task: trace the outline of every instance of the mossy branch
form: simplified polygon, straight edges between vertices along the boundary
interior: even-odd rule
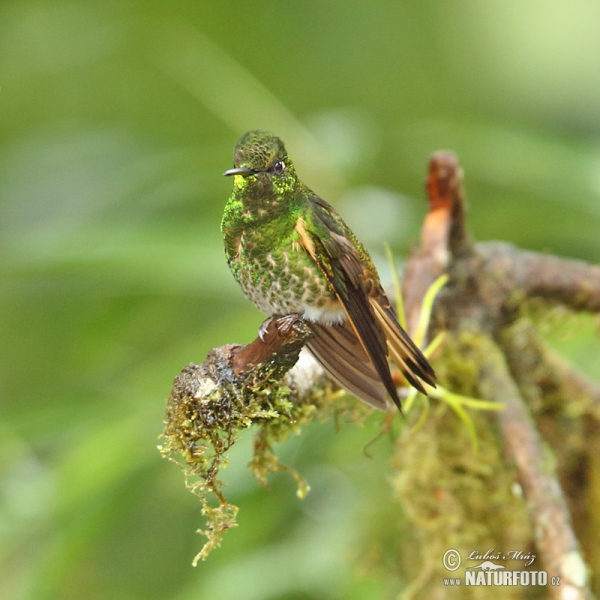
[[[530,407],[525,401],[535,388],[538,407],[548,400],[548,372],[552,372],[553,390],[560,390],[561,414],[568,413],[576,389],[588,396],[577,416],[588,415],[597,420],[597,384],[582,377],[553,353],[541,350],[541,344],[527,315],[527,308],[532,301],[566,305],[574,310],[600,311],[600,266],[523,250],[502,242],[473,243],[466,229],[466,213],[458,161],[451,153],[439,152],[431,160],[428,180],[429,210],[424,223],[421,246],[408,258],[403,285],[409,330],[416,330],[421,300],[430,283],[445,272],[450,280],[437,300],[430,334],[446,330],[446,342],[434,366],[442,381],[453,390],[504,404],[504,410],[481,415],[483,420],[496,420],[496,436],[484,436],[482,454],[497,464],[496,472],[508,473],[502,504],[491,525],[486,499],[491,501],[496,495],[485,496],[480,506],[470,498],[450,493],[450,505],[439,504],[437,510],[448,509],[460,527],[437,532],[436,541],[426,537],[424,555],[429,555],[432,547],[458,548],[464,557],[471,550],[491,544],[495,548],[532,548],[539,559],[534,568],[547,570],[549,577],[560,577],[561,586],[549,586],[544,595],[555,598],[590,598],[591,594],[584,555],[574,531],[570,510],[582,497],[568,498],[559,483],[564,474],[557,471]],[[443,578],[450,574],[440,566],[433,568],[414,595],[444,595]],[[424,434],[437,448],[452,433],[447,424],[432,419]],[[457,470],[455,449],[437,455],[437,470]],[[538,380],[524,377],[523,372],[534,373],[522,365],[526,350],[536,353]],[[405,498],[407,490],[416,483],[407,470],[399,476],[400,499]],[[598,569],[600,562],[596,544],[586,544],[586,560]],[[414,440],[408,432],[398,440],[397,453],[403,455]],[[516,343],[515,329],[527,323],[529,338]],[[552,449],[559,455],[568,450],[567,440],[563,439]],[[481,479],[480,467],[468,466],[469,478]],[[504,450],[503,455],[491,454],[490,443]],[[431,485],[439,499],[439,474]],[[577,524],[581,536],[585,530],[588,517]],[[519,592],[506,590],[504,597],[521,597]],[[516,483],[522,498],[508,492]],[[414,475],[421,482],[423,465]],[[481,533],[464,537],[465,530]],[[579,444],[582,440],[571,437],[569,442]],[[498,482],[487,481],[492,490]],[[590,479],[583,487],[593,485]]]
[[[203,516],[207,519],[206,529],[198,531],[207,537],[207,542],[194,560],[194,565],[219,545],[225,532],[236,525],[237,507],[229,503],[223,493],[223,481],[218,478],[219,470],[227,464],[228,452],[242,430],[254,425],[259,428],[255,438],[254,453],[250,466],[257,479],[265,486],[267,473],[280,470],[291,474],[298,484],[298,496],[303,497],[310,487],[296,471],[280,463],[272,448],[275,443],[281,441],[315,418],[327,418],[341,407],[331,401],[339,395],[321,367],[302,348],[312,333],[299,316],[290,315],[283,318],[267,320],[261,329],[261,335],[249,345],[227,345],[212,350],[202,365],[188,364],[176,378],[168,400],[164,423],[163,443],[159,448],[163,456],[178,464],[184,471],[187,487],[201,499]],[[348,408],[358,414],[358,409]]]

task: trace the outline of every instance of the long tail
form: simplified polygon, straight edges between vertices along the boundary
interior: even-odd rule
[[[348,320],[340,324],[328,326],[313,322],[308,323],[314,334],[307,346],[310,351],[340,385],[360,399],[380,410],[386,410],[388,396],[400,407],[400,402],[394,387],[392,391],[386,385],[359,337],[352,322]],[[426,394],[422,381],[435,387],[435,373],[422,353],[398,323],[393,310],[372,298],[370,302],[376,320],[385,336],[390,360],[398,366],[408,383],[421,392]],[[388,298],[382,297],[384,303]]]
[[[393,311],[386,301],[387,306],[374,298],[369,300],[376,317],[385,334],[391,359],[400,369],[406,380],[421,393],[426,394],[422,381],[435,388],[435,374],[431,366],[423,354],[399,324]]]

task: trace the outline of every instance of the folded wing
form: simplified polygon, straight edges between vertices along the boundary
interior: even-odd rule
[[[380,284],[376,271],[366,253],[361,257],[355,246],[358,242],[329,205],[317,197],[313,197],[307,218],[299,218],[296,225],[302,245],[317,264],[332,287],[349,320],[341,325],[310,324],[315,334],[309,345],[310,350],[340,384],[363,400],[378,408],[384,409],[388,394],[400,409],[401,404],[391,375],[388,358],[397,364],[407,381],[424,394],[423,381],[435,387],[435,373],[424,356],[401,327]]]
[[[388,393],[369,357],[358,338],[350,322],[347,321],[341,324],[327,326],[314,322],[308,323],[314,334],[308,345],[308,349],[330,374],[334,380],[349,392],[377,409],[385,410]]]

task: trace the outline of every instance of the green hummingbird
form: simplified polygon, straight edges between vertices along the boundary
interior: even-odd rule
[[[223,174],[234,177],[234,188],[225,208],[221,226],[227,260],[235,279],[260,311],[272,317],[300,314],[314,333],[307,345],[313,355],[342,387],[360,399],[379,409],[386,410],[388,395],[400,409],[401,405],[388,360],[396,364],[406,380],[424,394],[423,382],[435,387],[435,374],[427,360],[400,325],[383,289],[369,253],[332,207],[312,191],[299,179],[282,141],[270,132],[249,131],[238,140],[234,153],[234,167]]]

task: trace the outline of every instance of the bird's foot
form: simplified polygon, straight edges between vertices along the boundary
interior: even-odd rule
[[[261,341],[265,342],[265,337],[272,326],[276,328],[278,332],[284,335],[289,334],[291,330],[298,321],[302,319],[301,315],[294,313],[282,316],[271,316],[262,323],[258,331],[258,336]]]
[[[292,313],[276,319],[276,326],[279,332],[283,334],[288,334],[291,330],[294,325],[302,318],[299,314]]]

